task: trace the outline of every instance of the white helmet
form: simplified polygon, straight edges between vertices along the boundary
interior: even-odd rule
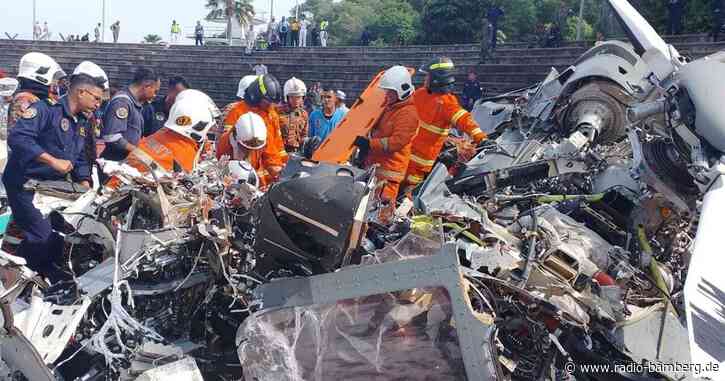
[[[244,95],[247,88],[252,83],[257,80],[257,76],[255,75],[247,75],[242,78],[239,82],[237,94],[238,99],[239,98],[244,98]]]
[[[304,82],[292,76],[289,80],[285,82],[283,90],[284,95],[285,99],[290,95],[295,96],[305,96],[307,92],[306,86]]]
[[[107,90],[109,89],[109,84],[108,77],[105,72],[101,67],[94,63],[90,61],[83,61],[73,70],[73,75],[85,74],[103,83],[103,88]]]
[[[19,84],[18,80],[14,78],[7,77],[5,78],[0,78],[0,97],[8,97],[13,95],[17,89]]]
[[[208,132],[214,124],[214,119],[209,109],[208,103],[204,101],[200,102],[198,97],[188,96],[181,99],[177,99],[171,108],[169,117],[164,126],[179,134],[192,139],[200,143],[206,139]]]
[[[405,67],[397,65],[399,66],[394,66],[385,71],[379,83],[379,88],[393,90],[397,93],[399,101],[406,99],[413,94],[414,88],[410,72]]]
[[[45,54],[36,52],[31,52],[22,57],[19,64],[18,77],[28,79],[42,84],[48,86],[55,80],[57,80],[66,76],[66,74],[57,62],[49,56]]]
[[[256,150],[263,148],[266,144],[267,136],[267,127],[262,117],[255,113],[251,112],[248,112],[240,116],[235,125],[235,138],[237,142],[247,149]]]
[[[259,183],[259,179],[257,174],[255,170],[250,163],[246,161],[230,160],[227,165],[230,177],[233,179],[236,184],[240,184],[245,183],[256,187]]]
[[[175,102],[179,102],[179,101],[187,98],[191,98],[195,99],[200,102],[207,103],[209,107],[209,110],[215,120],[217,118],[221,115],[220,109],[216,105],[214,101],[206,94],[201,91],[194,89],[187,89],[180,92],[176,97]]]

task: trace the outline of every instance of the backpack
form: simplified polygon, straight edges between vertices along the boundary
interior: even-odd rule
[[[289,29],[289,27],[287,23],[282,23],[284,24],[281,24],[279,29],[280,33],[287,33]]]

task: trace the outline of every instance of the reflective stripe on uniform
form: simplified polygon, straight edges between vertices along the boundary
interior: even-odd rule
[[[454,64],[451,62],[443,62],[445,63],[441,63],[433,64],[428,68],[432,70],[439,69],[453,68]]]
[[[419,165],[426,167],[431,167],[435,164],[435,160],[428,160],[412,154],[410,158],[411,161]]]
[[[405,176],[405,174],[404,173],[388,170],[381,169],[377,169],[376,171],[376,175],[382,177],[383,177],[392,181],[399,182],[403,180]]]
[[[447,136],[449,133],[450,129],[448,128],[443,129],[432,125],[421,122],[420,127],[426,130],[435,134],[440,135]]]
[[[451,123],[454,125],[456,125],[459,119],[468,113],[467,112],[465,109],[461,109],[455,113],[451,119]]]
[[[388,152],[389,148],[388,147],[388,138],[383,138],[379,140],[382,146],[384,151],[387,152]]]
[[[422,182],[423,181],[423,177],[412,175],[408,175],[406,179],[406,181],[407,183],[416,185]]]
[[[476,128],[471,131],[471,133],[474,137],[475,136],[483,134],[482,130],[480,128]]]
[[[262,94],[265,95],[267,94],[267,90],[265,85],[263,75],[259,75],[261,76],[258,76],[258,83]]]

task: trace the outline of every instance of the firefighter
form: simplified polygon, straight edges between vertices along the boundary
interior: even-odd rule
[[[28,265],[31,269],[49,277],[52,283],[63,279],[65,274],[57,265],[63,250],[63,238],[52,229],[50,221],[33,204],[34,192],[24,188],[24,184],[30,179],[42,180],[59,180],[68,179],[86,186],[91,186],[91,163],[88,159],[86,138],[91,132],[84,115],[92,112],[100,106],[103,93],[103,84],[88,75],[80,74],[72,77],[69,94],[58,102],[48,99],[36,102],[26,109],[9,134],[8,143],[11,151],[2,180],[7,192],[8,202],[12,210],[14,221],[25,234],[25,238],[19,246],[17,254],[27,260]]]
[[[261,188],[268,186],[271,182],[272,178],[268,172],[264,167],[263,160],[264,149],[267,142],[267,127],[263,118],[259,115],[253,112],[248,112],[239,117],[234,127],[223,134],[217,146],[216,158],[220,159],[224,156],[228,156],[231,160],[249,163],[253,167],[257,174],[259,180],[258,187]]]
[[[256,80],[257,76],[255,75],[246,75],[240,79],[238,86],[237,97],[240,100],[230,103],[223,107],[221,115],[217,122],[216,139],[217,141],[225,131],[226,126],[225,126],[224,122],[231,111],[244,97],[247,88],[252,82]]]
[[[411,144],[418,130],[419,118],[412,96],[415,91],[409,71],[404,66],[393,66],[384,73],[378,86],[385,90],[386,100],[386,107],[380,119],[371,131],[369,137],[358,136],[354,143],[362,152],[369,152],[365,161],[365,168],[377,165],[376,175],[379,181],[384,183],[381,194],[381,198],[387,200],[394,209],[400,185],[404,178],[411,154]]]
[[[105,143],[105,148],[102,155],[105,160],[120,161],[126,158],[137,146],[143,135],[144,130],[143,105],[155,98],[160,86],[159,76],[153,71],[147,68],[140,67],[135,71],[133,81],[127,88],[116,93],[109,103],[104,117],[101,135]]]
[[[481,131],[469,112],[462,108],[455,95],[451,93],[452,87],[455,82],[453,62],[448,58],[443,57],[433,60],[418,70],[426,74],[424,86],[414,92],[413,101],[417,109],[420,120],[420,128],[416,137],[413,141],[412,152],[404,184],[404,190],[409,190],[420,184],[432,169],[451,128],[455,128],[467,134],[478,144],[486,138],[486,134]]]
[[[38,101],[49,98],[53,89],[57,86],[57,82],[66,75],[56,61],[43,53],[32,52],[23,56],[20,60],[18,74],[19,86],[10,103],[7,127],[9,129],[13,127],[18,119],[22,117],[30,106]]]
[[[259,75],[246,89],[243,100],[237,103],[230,111],[224,122],[224,129],[228,130],[235,126],[240,117],[249,112],[253,112],[261,116],[265,123],[267,131],[267,142],[262,155],[262,166],[269,174],[270,182],[276,181],[287,160],[287,154],[285,150],[280,128],[280,118],[273,104],[281,102],[282,88],[276,78],[271,75]]]
[[[304,107],[304,97],[307,91],[305,83],[294,77],[285,82],[284,91],[285,103],[279,107],[281,133],[284,141],[285,148],[287,152],[298,152],[300,149],[305,138],[308,134],[308,115]]]

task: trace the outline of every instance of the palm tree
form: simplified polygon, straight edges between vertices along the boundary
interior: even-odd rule
[[[227,23],[227,30],[226,28],[227,37],[231,39],[231,17],[235,17],[239,22],[244,30],[247,26],[252,23],[255,13],[254,8],[252,4],[252,0],[206,0],[206,8],[210,9],[209,13],[206,17],[206,21],[216,21],[218,22],[226,19]]]
[[[162,41],[162,40],[161,36],[154,34],[149,34],[144,37],[144,41],[142,42],[149,44],[156,44]]]

